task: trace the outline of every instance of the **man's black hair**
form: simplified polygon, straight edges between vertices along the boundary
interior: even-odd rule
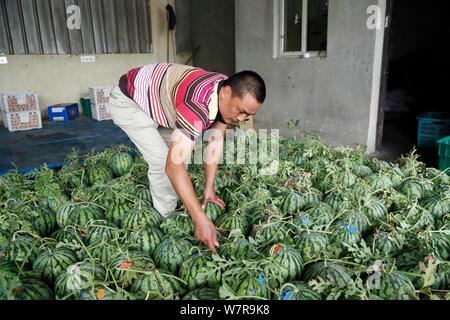
[[[233,96],[241,98],[247,93],[256,99],[260,103],[264,103],[266,96],[266,87],[264,81],[260,75],[255,72],[246,70],[247,71],[242,71],[235,74],[230,77],[223,82],[222,86],[227,86],[231,87]]]

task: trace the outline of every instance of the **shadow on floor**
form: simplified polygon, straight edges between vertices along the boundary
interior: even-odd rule
[[[404,117],[394,118],[385,120],[384,127],[383,143],[380,150],[370,155],[373,157],[383,160],[393,162],[399,159],[403,155],[410,153],[414,148],[417,150],[416,154],[419,155],[419,160],[425,163],[429,167],[438,168],[438,155],[437,148],[426,148],[416,147],[417,143],[417,118],[410,116],[406,116]]]

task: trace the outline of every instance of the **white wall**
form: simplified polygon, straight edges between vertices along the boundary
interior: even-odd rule
[[[153,54],[106,54],[96,55],[96,63],[80,63],[80,55],[15,55],[7,56],[8,64],[0,66],[0,91],[32,90],[38,93],[41,110],[46,110],[47,106],[63,102],[79,102],[80,97],[87,95],[87,89],[91,86],[102,86],[115,85],[122,74],[137,66],[160,62],[166,62],[167,46],[167,28],[165,2],[152,0],[151,12],[152,28]],[[170,58],[173,63],[172,46],[170,46]],[[186,61],[186,57],[178,57],[178,61]]]

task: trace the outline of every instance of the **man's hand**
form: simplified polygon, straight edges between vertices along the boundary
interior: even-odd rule
[[[166,173],[174,188],[193,220],[195,225],[195,237],[206,245],[209,249],[215,253],[218,244],[215,226],[208,218],[202,209],[201,204],[195,194],[193,186],[184,164],[191,154],[194,145],[192,141],[185,136],[178,130],[174,130],[172,141],[170,145],[166,163]]]
[[[209,201],[210,202],[216,204],[222,208],[223,209],[225,209],[225,202],[215,194],[215,191],[211,188],[205,188],[203,195],[204,197],[202,208],[204,210]]]
[[[195,225],[195,232],[194,234],[196,239],[202,242],[214,253],[216,253],[216,249],[219,245],[217,239],[217,235],[215,225],[210,221],[206,215],[205,216],[194,221]]]

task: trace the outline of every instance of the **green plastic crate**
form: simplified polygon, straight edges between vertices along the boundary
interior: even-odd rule
[[[448,136],[444,138],[437,141],[438,146],[439,150],[438,149],[439,159],[439,169],[443,171],[449,169],[450,169],[450,136]],[[446,173],[450,174],[450,170]]]
[[[80,103],[82,107],[83,114],[87,117],[92,118],[91,102],[90,101],[89,97],[85,97],[80,99]]]
[[[437,148],[436,141],[442,138],[450,135],[450,113],[440,112],[428,112],[421,115],[417,118],[418,122],[418,147],[428,147]]]

